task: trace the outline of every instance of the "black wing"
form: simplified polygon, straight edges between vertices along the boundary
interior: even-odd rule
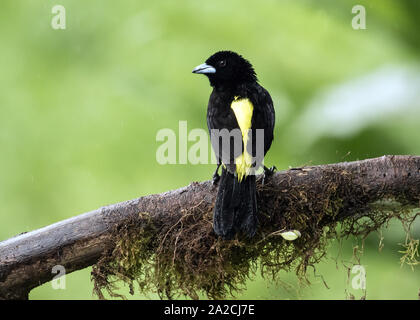
[[[249,87],[249,97],[254,106],[254,112],[252,122],[252,155],[256,157],[257,167],[261,164],[263,158],[271,146],[274,137],[273,135],[275,123],[275,112],[272,99],[267,90],[258,84]],[[264,143],[263,154],[257,154],[259,143],[257,140],[258,134],[257,129],[263,129],[264,131],[263,138],[264,136]]]
[[[231,104],[233,97],[231,93],[222,93],[214,90],[210,97],[207,113],[207,124],[213,149],[215,152],[218,163],[224,163],[227,167],[229,172],[234,173],[235,171],[235,167],[234,160],[243,153],[242,135],[234,113],[231,108]],[[228,134],[227,138],[223,139],[224,134]],[[214,129],[216,129],[217,136],[214,135]]]

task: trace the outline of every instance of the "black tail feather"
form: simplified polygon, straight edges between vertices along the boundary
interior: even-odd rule
[[[219,186],[214,213],[214,229],[215,233],[225,239],[231,239],[238,232],[242,232],[250,237],[254,236],[256,231],[258,222],[257,217],[256,184],[255,174],[243,178],[241,182],[232,174],[223,167],[221,178],[219,182]]]

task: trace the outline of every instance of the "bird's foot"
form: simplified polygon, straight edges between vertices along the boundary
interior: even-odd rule
[[[215,187],[217,185],[220,179],[220,176],[217,172],[213,175],[212,179],[212,183]]]
[[[275,166],[273,166],[269,168],[268,169],[265,165],[264,167],[264,172],[262,181],[262,185],[264,185],[266,180],[268,180],[274,173],[277,169]]]

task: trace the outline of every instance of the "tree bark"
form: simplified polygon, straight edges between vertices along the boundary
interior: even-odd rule
[[[209,207],[213,206],[217,189],[210,181],[192,183],[188,186],[160,194],[146,196],[97,209],[31,232],[21,234],[0,243],[0,299],[27,299],[30,290],[50,280],[56,275],[52,273],[52,268],[57,265],[63,265],[67,274],[94,264],[100,257],[111,236],[111,232],[116,225],[123,224],[126,218],[137,215],[141,212],[149,212],[148,218],[169,223],[182,214],[183,209],[193,207],[205,202]],[[328,179],[334,179],[334,175],[349,174],[354,178],[347,180],[337,180],[350,185],[345,186],[350,190],[365,190],[356,201],[365,201],[371,204],[390,197],[414,207],[420,207],[420,156],[382,156],[384,157],[352,162],[297,168],[275,173],[270,179],[270,184],[280,198],[286,193],[293,189],[310,186],[314,188],[320,187]],[[352,210],[352,201],[344,201],[343,207],[336,219],[340,221],[361,213]],[[316,203],[317,198],[307,200]],[[372,209],[366,205],[366,210]],[[258,179],[259,186],[262,179]],[[271,200],[264,198],[265,202]],[[360,195],[356,192],[356,198]],[[279,224],[278,229],[283,228]]]

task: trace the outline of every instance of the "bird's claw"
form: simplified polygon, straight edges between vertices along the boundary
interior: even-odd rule
[[[264,175],[266,175],[268,177],[272,176],[277,169],[275,166],[273,166],[269,168],[265,167],[264,168]]]
[[[213,176],[212,181],[212,183],[214,186],[217,185],[220,179],[220,175],[217,173],[216,172]]]
[[[264,166],[264,172],[262,182],[263,187],[265,183],[265,180],[271,177],[277,169],[275,166],[273,166],[269,168],[268,168]]]

